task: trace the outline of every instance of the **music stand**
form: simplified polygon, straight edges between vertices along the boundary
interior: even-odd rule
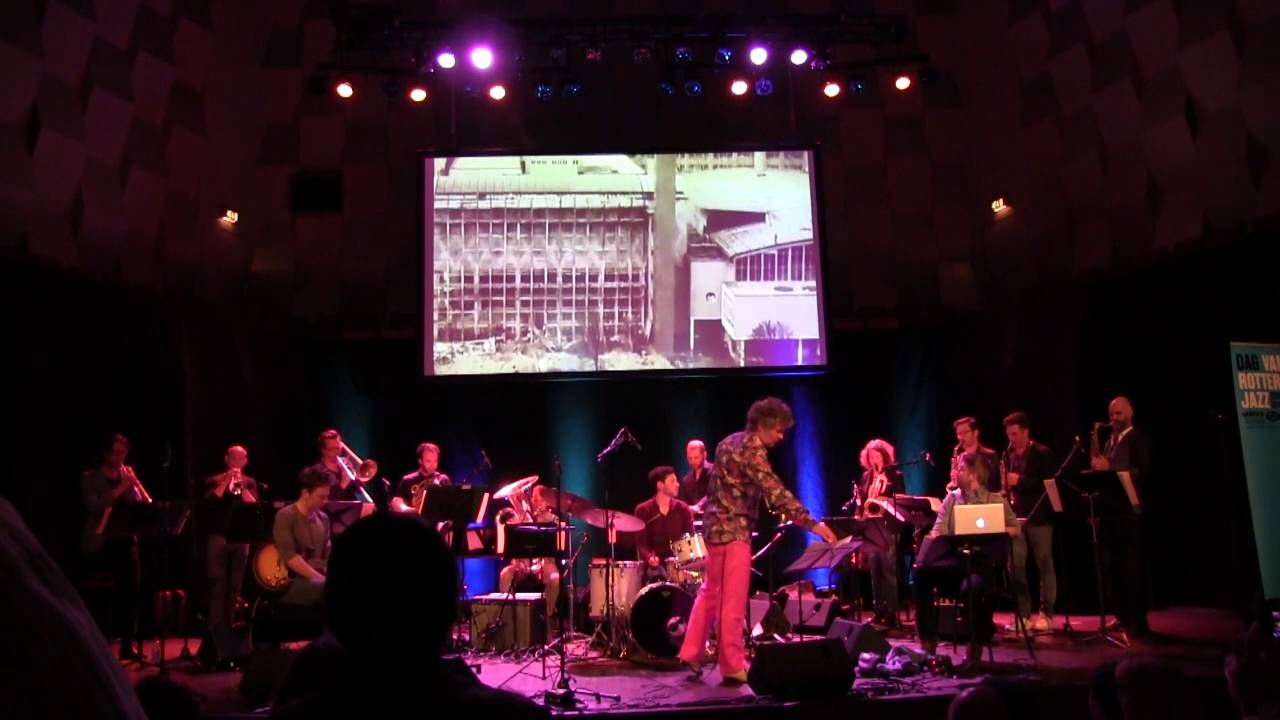
[[[371,513],[374,506],[369,502],[349,501],[330,501],[325,503],[323,510],[329,517],[331,521],[331,538],[336,540],[345,530],[361,518]]]
[[[963,581],[967,586],[967,606],[969,639],[970,643],[976,642],[975,594],[974,584],[971,580],[972,574],[972,554],[980,551],[989,558],[1008,557],[1010,550],[1009,535],[1005,532],[963,535],[938,535],[922,546],[918,563],[921,567],[932,566],[944,566],[945,562],[957,554],[962,555],[964,562],[964,572]],[[988,644],[989,655],[994,659],[990,644]]]
[[[1101,564],[1101,545],[1099,533],[1100,515],[1114,516],[1129,514],[1136,511],[1138,507],[1136,491],[1126,471],[1124,479],[1115,471],[1089,471],[1080,472],[1077,479],[1078,485],[1065,484],[1086,500],[1089,515],[1088,519],[1091,529],[1092,547],[1097,593],[1099,620],[1099,631],[1080,640],[1086,642],[1099,639],[1122,648],[1129,648],[1128,639],[1110,634],[1106,627],[1105,595]]]
[[[165,567],[167,540],[180,536],[185,530],[191,515],[191,508],[187,502],[160,501],[149,503],[127,502],[115,504],[102,533],[109,535],[144,537],[158,537],[161,542],[161,568]],[[154,662],[146,661],[145,656],[137,661],[141,667],[156,666],[160,674],[167,677],[168,671],[165,655],[167,637],[166,633],[171,607],[169,600],[172,596],[171,592],[162,593],[164,614],[158,620],[158,641],[159,645],[158,660]],[[133,607],[136,625],[139,606]],[[192,659],[188,650],[185,659]]]

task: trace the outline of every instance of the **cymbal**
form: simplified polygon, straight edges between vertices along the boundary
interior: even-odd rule
[[[606,528],[610,520],[615,530],[623,532],[637,532],[643,530],[646,524],[643,520],[633,515],[617,511],[611,511],[601,508],[594,508],[588,511],[576,514],[590,525],[600,528]]]
[[[567,491],[558,491],[554,488],[543,485],[535,487],[533,491],[535,500],[553,510],[566,512],[574,516],[583,517],[585,513],[595,509],[594,504],[584,498],[573,494]]]
[[[536,483],[540,478],[536,475],[532,475],[518,480],[504,486],[494,493],[491,497],[493,499],[505,499],[513,495],[524,492],[528,488]]]

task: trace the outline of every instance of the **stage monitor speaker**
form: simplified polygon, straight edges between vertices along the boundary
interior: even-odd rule
[[[264,646],[256,649],[249,658],[244,668],[239,687],[241,696],[254,706],[260,706],[270,702],[283,681],[292,661],[297,656],[298,651],[275,647]]]
[[[890,651],[891,646],[882,634],[870,625],[841,618],[836,618],[827,633],[828,638],[833,638],[841,641],[852,661],[856,664],[860,655],[865,652],[874,652],[880,654],[886,654]]]
[[[795,628],[826,633],[836,615],[835,611],[838,604],[838,599],[834,597],[816,597],[811,594],[805,595],[787,595],[784,608],[785,619]]]
[[[855,676],[855,666],[840,639],[825,639],[778,643],[762,643],[757,645],[755,657],[748,674],[748,683],[755,694],[784,699],[805,699],[841,696],[848,693]]]

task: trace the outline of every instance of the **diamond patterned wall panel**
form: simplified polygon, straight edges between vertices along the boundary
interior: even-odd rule
[[[749,116],[727,123],[713,100],[656,105],[626,84],[595,87],[579,107],[525,107],[525,124],[478,101],[459,100],[454,119],[442,111],[443,91],[420,109],[387,100],[377,81],[361,87],[357,100],[343,105],[306,87],[312,69],[329,58],[336,36],[325,2],[222,3],[205,0],[51,0],[4,4],[0,26],[0,242],[94,272],[120,272],[132,283],[188,282],[197,287],[243,282],[245,273],[275,286],[297,312],[311,317],[339,312],[348,300],[366,312],[412,316],[416,299],[417,168],[414,153],[425,147],[471,143],[488,148],[510,142],[552,145],[575,141],[685,145],[701,140],[800,139],[821,144],[832,310],[838,321],[932,300],[966,308],[981,300],[985,283],[1016,283],[1140,262],[1217,231],[1239,229],[1280,212],[1280,42],[1280,4],[1266,0],[1215,2],[1072,0],[879,0],[775,4],[779,12],[829,13],[839,9],[903,14],[938,71],[933,84],[898,93],[889,72],[871,73],[867,93],[833,102],[796,95],[794,116],[783,98],[756,99]],[[291,215],[290,180],[301,169],[342,175],[346,194],[340,212]],[[449,2],[411,9],[421,20],[487,11],[567,17],[580,7],[565,0],[516,3]],[[657,3],[610,2],[593,8],[593,15],[657,13]],[[692,15],[739,11],[738,2],[695,0],[685,9]],[[242,209],[243,223],[233,234],[213,222],[222,207]],[[1004,220],[993,220],[989,204],[1001,195],[1014,207]]]

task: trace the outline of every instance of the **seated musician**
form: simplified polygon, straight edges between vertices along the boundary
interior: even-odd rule
[[[547,619],[552,618],[556,613],[556,607],[559,596],[560,574],[554,557],[532,559],[514,559],[499,572],[499,591],[503,593],[512,593],[526,587],[532,592],[542,589],[546,604]],[[554,523],[558,518],[540,493],[533,492],[530,499],[534,522],[543,523]],[[536,587],[540,582],[541,588]]]
[[[331,545],[330,520],[323,508],[330,497],[330,478],[327,474],[308,468],[299,478],[299,497],[297,501],[280,509],[274,519],[272,536],[279,552],[281,561],[287,567],[292,581],[281,601],[282,604],[300,605],[320,608]]]
[[[685,535],[693,533],[693,514],[690,506],[678,498],[681,488],[674,468],[670,466],[659,466],[648,472],[649,483],[656,489],[653,497],[638,504],[635,508],[635,515],[646,523],[645,529],[635,534],[638,559],[646,563],[644,570],[644,583],[667,579],[661,561],[671,555],[671,543]]]
[[[390,502],[390,509],[395,512],[419,512],[421,495],[428,487],[452,484],[449,476],[438,471],[440,448],[433,443],[423,442],[417,446],[418,469],[401,478]]]
[[[964,579],[965,564],[963,558],[952,556],[929,561],[927,549],[922,548],[921,556],[923,564],[917,568],[913,587],[917,610],[917,628],[923,650],[930,654],[936,653],[938,633],[938,613],[934,596],[936,589],[958,594],[958,598],[968,602],[971,588],[974,601],[973,616],[976,627],[971,636],[965,663],[973,666],[980,660],[982,647],[994,634],[993,613],[986,589],[997,565],[1005,562],[1005,558],[987,558],[975,553],[969,567],[971,574]],[[947,494],[928,539],[955,534],[954,506],[964,504],[1002,504],[1004,508],[1006,531],[1012,537],[1020,532],[1017,519],[1007,499],[989,489],[988,466],[977,454],[966,454],[961,489]]]

